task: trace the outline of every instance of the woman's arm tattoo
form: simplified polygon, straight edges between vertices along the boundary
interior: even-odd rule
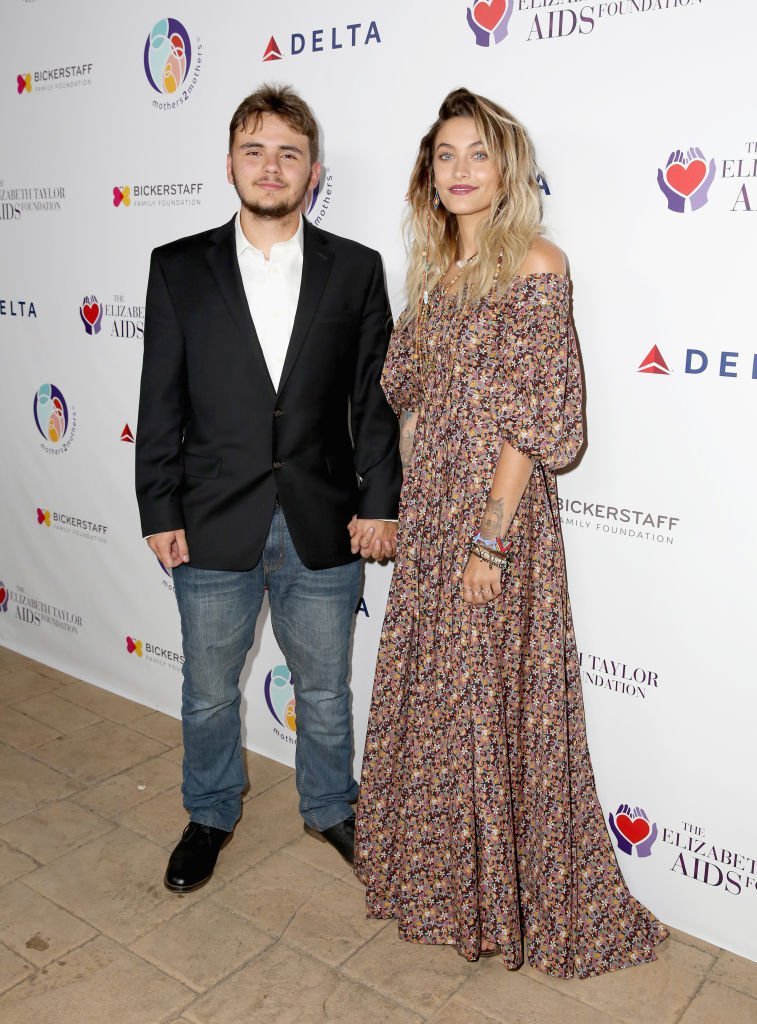
[[[403,411],[400,415],[400,439],[399,446],[401,459],[404,471],[406,472],[409,466],[412,455],[414,434],[418,413],[410,411]]]
[[[487,501],[480,529],[481,535],[487,539],[492,539],[503,536],[505,532],[504,527],[505,512],[504,507],[505,503],[504,498],[496,499],[490,496]]]

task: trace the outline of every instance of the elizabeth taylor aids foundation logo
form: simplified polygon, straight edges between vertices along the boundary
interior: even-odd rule
[[[679,214],[700,210],[708,201],[710,187],[715,177],[716,167],[714,158],[707,159],[700,147],[690,147],[687,151],[675,150],[670,153],[664,168],[659,166],[657,174],[658,185],[667,202],[668,210]]]
[[[474,36],[476,45],[483,47],[489,47],[502,42],[507,35],[510,18],[515,4],[515,0],[479,0],[468,5],[466,13],[467,22]]]

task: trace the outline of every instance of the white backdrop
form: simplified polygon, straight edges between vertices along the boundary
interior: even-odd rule
[[[17,650],[173,715],[180,704],[180,631],[170,582],[141,539],[132,483],[144,297],[152,246],[224,222],[237,206],[224,172],[228,121],[239,100],[265,79],[290,82],[311,102],[323,129],[325,171],[310,219],[381,250],[396,313],[400,310],[404,257],[399,228],[406,185],[418,142],[448,90],[462,83],[507,105],[532,131],[543,173],[547,232],[569,253],[587,386],[588,447],[581,464],[560,479],[571,590],[582,662],[590,739],[601,801],[617,825],[618,858],[633,891],[665,921],[757,960],[757,830],[751,786],[757,694],[751,652],[756,534],[751,473],[757,379],[752,301],[757,197],[752,45],[757,18],[752,0],[493,0],[489,3],[388,4],[365,0],[271,4],[132,1],[124,18],[94,0],[6,0],[2,36],[0,231],[3,245],[0,314],[3,488],[0,546],[0,641]],[[295,739],[290,682],[266,620],[244,676],[246,744],[291,763]],[[389,570],[369,566],[356,624],[352,681],[358,768]],[[153,67],[154,89],[143,60],[147,37],[165,17],[179,53],[167,87]]]

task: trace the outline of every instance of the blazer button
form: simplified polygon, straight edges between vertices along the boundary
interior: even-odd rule
[[[281,461],[275,461],[273,464],[273,469],[277,470],[281,468],[283,464]]]
[[[283,414],[283,410],[279,409],[281,408],[275,408],[273,412],[273,416],[275,417],[279,417]]]

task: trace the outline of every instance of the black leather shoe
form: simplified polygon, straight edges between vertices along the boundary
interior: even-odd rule
[[[351,866],[354,862],[355,818],[351,817],[320,832],[305,823],[304,829],[307,833],[323,842],[329,843]]]
[[[211,878],[220,850],[230,837],[232,833],[213,827],[190,821],[184,831],[180,841],[171,854],[164,879],[164,886],[172,892],[183,893],[194,891],[202,886]]]

